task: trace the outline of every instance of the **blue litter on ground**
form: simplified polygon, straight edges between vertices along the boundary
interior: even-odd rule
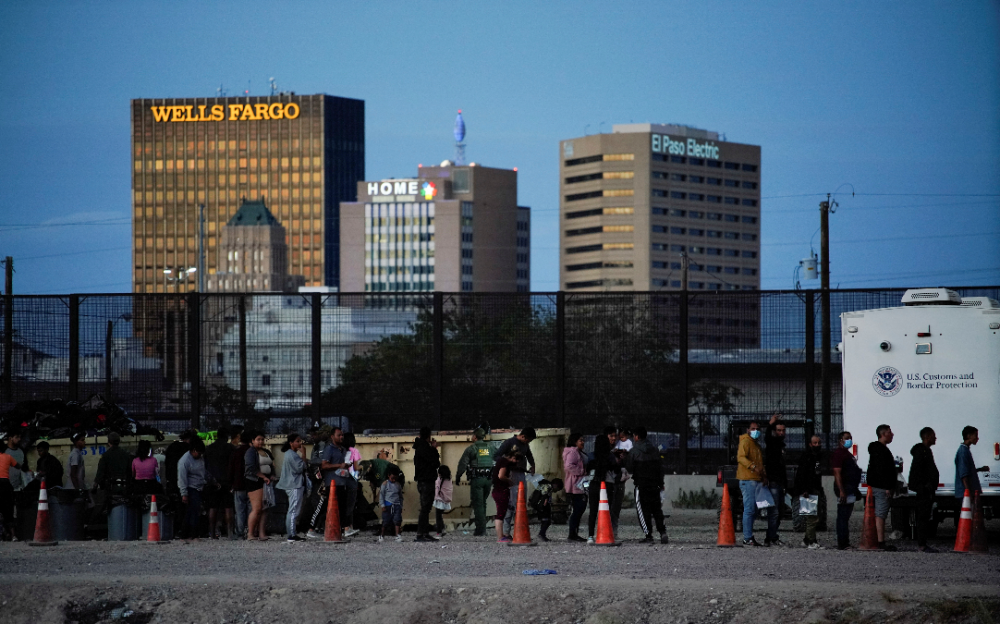
[[[547,569],[541,570],[535,569],[530,570],[524,570],[523,573],[525,575],[530,575],[534,576],[541,575],[553,575],[558,574],[556,570]]]

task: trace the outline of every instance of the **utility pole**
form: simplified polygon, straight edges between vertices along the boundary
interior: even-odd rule
[[[686,292],[688,289],[689,267],[689,258],[686,253],[682,252],[680,255],[682,259],[682,282],[681,286],[682,290]]]
[[[680,452],[679,461],[681,474],[687,474],[689,465],[688,458],[689,419],[688,415],[689,385],[688,357],[689,341],[689,296],[688,285],[689,259],[686,253],[681,253],[682,263],[682,290],[680,294],[679,317],[679,338],[678,363],[681,375],[680,404]]]
[[[827,193],[827,200],[819,204],[821,216],[821,338],[821,381],[822,387],[821,406],[823,423],[822,430],[827,441],[831,432],[831,416],[832,406],[830,369],[831,365],[831,353],[830,349],[831,335],[830,302],[830,269],[829,246],[829,214],[836,209],[837,203],[831,200],[831,194]]]
[[[4,313],[3,356],[3,389],[4,399],[8,402],[13,402],[12,385],[13,333],[13,260],[12,256],[7,256],[4,261],[5,267]]]

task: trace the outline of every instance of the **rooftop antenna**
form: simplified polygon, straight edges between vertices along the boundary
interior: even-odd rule
[[[244,96],[245,94],[248,98],[250,94],[251,81],[248,78],[248,84],[247,88],[244,92]]]
[[[269,79],[270,87],[270,92],[271,96],[272,96],[276,95],[278,90],[274,76]]]
[[[454,127],[455,149],[455,165],[460,166],[465,165],[465,145],[464,141],[466,129],[461,109],[459,108]]]
[[[227,92],[222,83],[220,83],[220,85],[217,89],[217,97],[223,97],[223,98],[227,96]]]

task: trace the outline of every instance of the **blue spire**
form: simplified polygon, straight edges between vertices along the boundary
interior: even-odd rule
[[[461,143],[464,139],[466,131],[465,124],[461,112],[459,108],[454,127],[454,137],[457,143]]]

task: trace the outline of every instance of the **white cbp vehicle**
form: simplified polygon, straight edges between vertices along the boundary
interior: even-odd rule
[[[904,292],[901,307],[841,313],[843,343],[837,346],[842,354],[844,429],[852,433],[855,443],[853,450],[863,471],[868,467],[868,443],[876,439],[875,429],[882,422],[891,426],[895,439],[889,447],[897,461],[901,493],[893,500],[892,528],[913,534],[913,492],[903,488],[909,471],[910,447],[920,442],[919,431],[928,425],[934,429],[938,442],[932,448],[940,475],[934,519],[939,523],[944,517],[956,517],[957,502],[954,495],[955,455],[962,441],[961,430],[968,425],[978,428],[980,442],[971,448],[976,466],[989,465],[990,471],[979,474],[983,489],[982,503],[987,518],[1000,515],[1000,302],[986,297],[963,298],[948,289],[915,289]],[[862,493],[867,494],[863,480]]]

